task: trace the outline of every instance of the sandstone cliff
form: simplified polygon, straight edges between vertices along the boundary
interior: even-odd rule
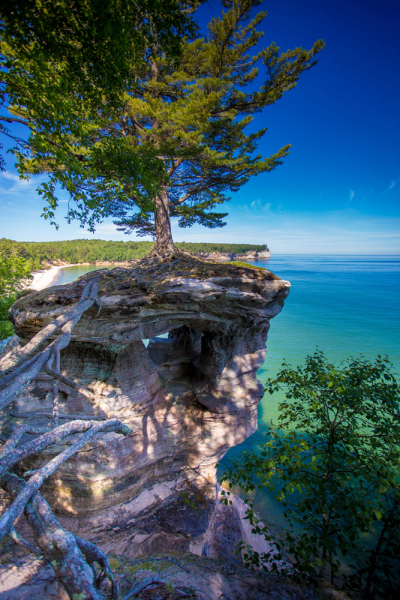
[[[41,489],[68,528],[97,543],[104,549],[129,557],[166,550],[205,553],[210,533],[210,522],[216,507],[216,464],[229,449],[253,433],[257,426],[257,407],[263,392],[255,374],[267,355],[265,346],[271,319],[279,313],[291,286],[268,271],[199,261],[189,256],[185,259],[144,262],[133,270],[118,269],[93,272],[73,283],[32,293],[20,299],[12,308],[12,318],[16,332],[23,343],[77,301],[88,278],[100,277],[99,305],[86,312],[74,329],[71,342],[61,355],[62,372],[90,389],[96,397],[93,401],[61,384],[61,416],[66,419],[87,417],[94,418],[116,417],[131,427],[133,433],[125,438],[112,433],[104,434],[61,467]],[[10,409],[6,432],[17,422],[47,423],[51,414],[50,377],[42,374],[17,397]],[[58,453],[61,448],[52,448],[48,453]],[[32,460],[25,468],[36,468]]]
[[[261,251],[251,251],[243,253],[214,252],[209,253],[203,252],[199,252],[199,257],[216,261],[220,261],[243,260],[265,260],[270,259],[271,253],[269,250],[263,250]]]

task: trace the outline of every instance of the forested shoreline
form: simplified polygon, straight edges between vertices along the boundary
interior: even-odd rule
[[[55,261],[61,261],[72,264],[80,263],[111,262],[122,262],[144,257],[154,248],[154,242],[142,241],[118,241],[90,240],[86,239],[49,242],[17,242],[3,237],[0,241],[0,259],[12,255],[24,258],[30,271],[34,271],[42,268],[48,263]],[[196,243],[189,243],[183,242],[175,244],[179,248],[193,253],[206,252],[223,252],[240,254],[251,251],[261,251],[267,249],[267,245],[240,244]]]

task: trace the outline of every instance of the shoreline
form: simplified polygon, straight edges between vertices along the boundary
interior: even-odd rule
[[[67,264],[69,265],[58,266],[54,266],[48,269],[37,271],[32,272],[33,279],[28,288],[34,291],[39,291],[51,286],[51,285],[55,280],[60,270],[67,267],[77,266],[77,264]]]
[[[40,291],[53,285],[61,269],[78,266],[89,266],[93,265],[98,266],[130,266],[135,260],[129,261],[102,261],[88,262],[54,265],[47,269],[43,269],[32,272],[33,279],[27,288],[33,291]],[[257,260],[270,259],[270,251],[264,251],[264,256],[260,253],[248,253],[241,255],[218,252],[200,255],[201,258],[221,262],[232,260]]]
[[[105,266],[129,266],[130,262],[123,262],[97,261],[95,262],[89,262],[77,263],[58,265],[54,265],[50,268],[32,272],[33,279],[27,289],[34,291],[40,291],[52,285],[56,279],[61,269],[78,266],[88,266],[92,265]]]

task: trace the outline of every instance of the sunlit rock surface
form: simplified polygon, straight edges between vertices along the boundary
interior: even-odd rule
[[[89,417],[117,417],[134,430],[127,438],[113,434],[100,435],[95,443],[88,445],[58,470],[41,489],[65,526],[100,545],[105,550],[128,556],[168,550],[203,553],[210,521],[216,505],[216,464],[232,446],[240,443],[255,431],[257,426],[257,407],[263,392],[255,374],[266,356],[266,342],[271,318],[279,314],[291,285],[265,270],[256,270],[196,261],[193,269],[174,269],[168,264],[162,277],[156,269],[134,278],[127,268],[89,276],[101,278],[99,297],[101,311],[96,305],[85,313],[74,329],[71,342],[61,355],[62,373],[80,382],[96,395],[95,403],[61,383],[61,419]],[[76,282],[30,294],[17,302],[11,310],[15,330],[23,343],[79,299],[87,277]],[[13,403],[6,429],[19,422],[48,423],[52,408],[51,378],[41,374]]]

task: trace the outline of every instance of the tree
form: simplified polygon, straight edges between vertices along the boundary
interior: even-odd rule
[[[344,559],[349,562],[345,588],[358,593],[363,600],[398,598],[400,583],[394,562],[400,541],[400,449],[400,388],[390,369],[388,359],[378,356],[374,363],[364,359],[348,359],[339,370],[329,363],[321,351],[316,351],[314,355],[307,357],[305,366],[294,369],[284,363],[275,380],[268,380],[266,389],[270,394],[286,389],[286,401],[280,404],[279,427],[269,429],[269,440],[257,451],[247,452],[222,476],[246,492],[263,488],[270,491],[283,506],[289,528],[276,538],[274,552],[262,557],[250,551],[245,558],[251,564],[264,564],[266,569],[271,568],[270,561],[286,560],[290,573],[310,576],[323,575],[329,567],[332,584]],[[261,526],[252,507],[247,514],[257,533],[265,536],[274,545],[270,532],[271,525]],[[362,544],[361,535],[375,531],[372,547]]]
[[[8,310],[16,300],[17,294],[31,277],[30,270],[25,259],[15,254],[0,254],[0,263],[0,341],[13,335],[13,329],[11,323],[8,318]]]
[[[188,17],[188,11],[176,0],[74,0],[15,0],[8,3],[2,3],[0,10],[0,107],[9,109],[9,114],[0,115],[0,132],[17,143],[14,149],[21,163],[34,152],[40,154],[47,144],[53,150],[51,163],[46,169],[58,169],[62,172],[72,168],[82,172],[81,162],[90,153],[92,131],[105,126],[120,107],[126,86],[135,87],[135,76],[132,68],[153,54],[156,45],[162,49],[169,61],[179,58],[181,37],[194,31],[194,23]],[[134,161],[138,170],[135,181],[139,181],[142,171],[145,176],[152,171]],[[25,126],[29,134],[20,136],[11,126]],[[0,168],[4,169],[5,164],[2,158]],[[21,176],[28,172],[21,168]],[[88,149],[77,152],[78,147]]]
[[[169,57],[180,56],[180,36],[194,28],[192,23],[188,22],[184,12],[175,0],[75,0],[71,1],[37,0],[14,0],[9,3],[3,3],[0,12],[0,30],[3,41],[9,46],[13,57],[20,59],[28,58],[63,65],[66,81],[68,87],[84,93],[87,101],[94,97],[97,105],[99,101],[99,94],[105,95],[112,100],[118,100],[127,81],[132,83],[132,63],[140,62],[159,43]]]
[[[40,139],[37,144],[33,135],[34,155],[32,161],[21,160],[20,166],[21,173],[49,170],[51,182],[44,192],[49,205],[47,214],[53,220],[58,201],[54,186],[58,183],[67,190],[76,207],[69,210],[69,219],[76,218],[91,228],[106,215],[117,216],[120,229],[156,237],[155,253],[175,252],[171,234],[170,217],[178,217],[180,227],[190,227],[196,222],[208,227],[221,227],[226,213],[212,211],[228,199],[226,192],[236,191],[253,176],[273,170],[289,152],[289,144],[268,158],[255,154],[258,141],[266,132],[266,127],[251,134],[244,132],[254,115],[281,98],[286,91],[294,88],[301,74],[316,64],[314,58],[324,45],[319,40],[310,51],[299,48],[282,53],[274,43],[252,55],[252,51],[264,34],[257,29],[267,15],[262,11],[251,19],[250,12],[261,4],[261,0],[224,0],[221,5],[228,10],[209,24],[209,33],[194,40],[184,39],[180,66],[170,64],[161,45],[140,65],[133,65],[135,85],[127,90],[124,109],[117,120],[104,121],[103,126],[92,128],[86,137],[86,147],[75,150],[83,159],[68,165],[68,172],[54,165],[59,132],[55,132],[50,142]],[[265,71],[263,84],[255,89],[260,64]],[[152,172],[136,177],[143,167],[150,164]]]

